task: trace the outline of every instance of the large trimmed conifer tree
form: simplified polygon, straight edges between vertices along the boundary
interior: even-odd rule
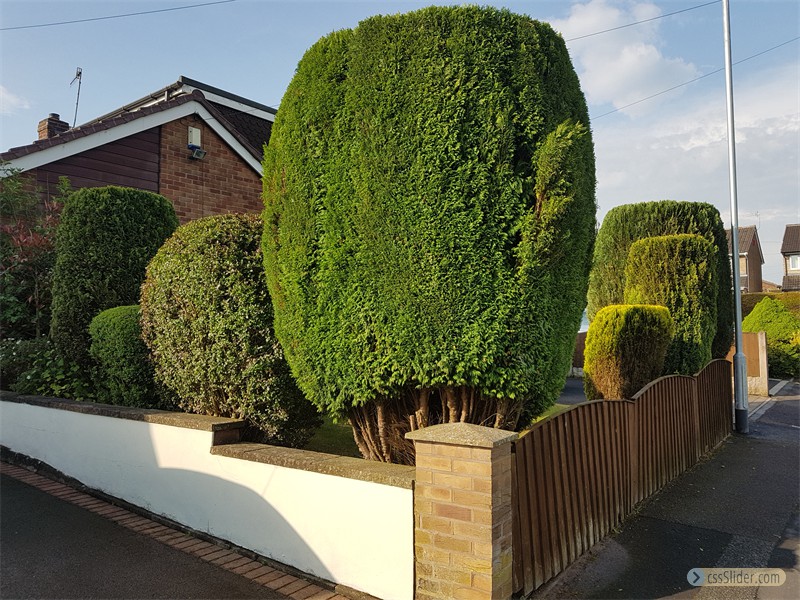
[[[548,25],[507,11],[474,7],[431,7],[412,13],[366,19],[356,29],[334,32],[307,50],[282,101],[264,161],[265,266],[275,314],[275,330],[301,388],[321,409],[352,422],[358,446],[368,458],[397,462],[412,462],[414,451],[403,435],[410,430],[442,422],[469,422],[510,429],[520,428],[555,402],[563,385],[583,310],[595,228],[595,161],[586,105],[563,39]]]

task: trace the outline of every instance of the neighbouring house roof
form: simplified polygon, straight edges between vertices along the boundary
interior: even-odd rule
[[[780,286],[777,284],[773,282],[766,280],[762,280],[762,291],[772,291],[779,290]]]
[[[800,224],[791,224],[786,226],[781,249],[781,253],[785,255],[788,254],[793,254],[800,253]]]
[[[264,144],[269,138],[276,113],[276,109],[184,76],[181,76],[176,82],[98,118],[90,123],[101,121],[190,94],[197,90],[201,91],[210,104],[216,108],[238,132],[244,136],[253,148],[261,152]]]
[[[738,227],[738,239],[739,255],[746,255],[754,241],[755,240],[759,255],[761,264],[765,263],[756,226]],[[725,229],[729,255],[732,254],[731,229]]]
[[[246,162],[260,174],[263,146],[269,138],[276,110],[181,76],[179,81],[155,93],[63,133],[28,145],[14,148],[0,154],[0,160],[9,162],[10,166],[24,171],[65,158],[192,114],[198,115]]]

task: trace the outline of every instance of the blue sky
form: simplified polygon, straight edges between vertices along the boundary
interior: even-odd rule
[[[336,29],[354,27],[363,17],[408,11],[439,2],[238,0],[228,3],[92,22],[0,31],[0,151],[34,141],[38,121],[53,111],[73,123],[77,87],[69,87],[77,66],[83,69],[78,125],[172,83],[184,75],[277,108],[302,53],[320,37]],[[597,158],[599,221],[613,205],[664,198],[711,202],[730,226],[724,75],[720,73],[632,106],[627,105],[723,67],[722,4],[718,2],[618,30],[567,42],[590,107]],[[800,4],[795,0],[731,0],[732,54],[735,63],[790,40],[795,40],[734,67],[740,225],[757,225],[765,256],[764,277],[779,284],[782,273],[780,244],[786,223],[800,223],[800,41]],[[484,2],[550,22],[569,39],[706,4],[709,0],[584,0],[579,2],[577,1]],[[68,1],[0,0],[0,29],[203,4],[211,0]]]

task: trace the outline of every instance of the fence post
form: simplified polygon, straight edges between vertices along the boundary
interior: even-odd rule
[[[511,442],[517,439],[516,433],[463,423],[453,423],[429,427],[409,433],[406,437],[414,441],[416,452],[416,478],[414,498],[416,581],[416,599],[421,600],[445,599],[484,600],[506,600],[512,596],[512,467]]]

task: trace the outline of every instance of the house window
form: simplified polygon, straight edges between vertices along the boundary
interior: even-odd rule
[[[739,261],[740,263],[739,268],[740,272],[740,276],[748,275],[747,270],[747,257],[745,256],[740,256]]]
[[[800,253],[795,255],[789,255],[789,270],[800,270]]]

